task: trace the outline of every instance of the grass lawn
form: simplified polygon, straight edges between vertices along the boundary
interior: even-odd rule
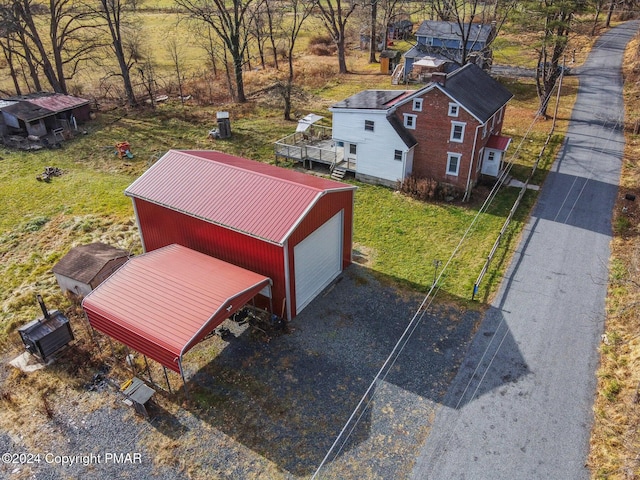
[[[98,119],[86,125],[86,133],[65,144],[63,149],[32,152],[3,151],[0,162],[0,194],[5,206],[0,217],[0,289],[3,293],[0,314],[1,343],[16,343],[14,329],[38,314],[35,293],[41,293],[50,305],[65,306],[51,271],[52,266],[74,245],[100,240],[138,253],[141,249],[133,219],[132,203],[123,193],[124,189],[144,171],[152,161],[171,148],[215,149],[263,161],[274,162],[273,141],[293,131],[294,124],[283,121],[272,99],[260,97],[249,104],[222,106],[231,112],[233,138],[216,142],[207,138],[208,131],[214,126],[216,109],[172,103],[161,104],[155,111],[128,112],[117,110],[99,115]],[[401,284],[426,292],[434,279],[434,260],[447,261],[477,213],[474,204],[443,204],[418,202],[387,188],[358,184],[355,207],[355,247],[368,251],[369,268]],[[470,300],[474,282],[517,193],[506,189],[491,209],[480,217],[458,254],[447,268],[440,285],[449,297]],[[322,88],[323,97],[312,93],[309,106],[316,105],[321,112],[327,98],[341,98],[365,84],[374,86],[386,77],[365,74],[338,76]],[[497,260],[498,269],[488,275],[478,298],[487,300],[499,281],[502,263]],[[47,166],[59,167],[65,173],[48,183],[36,181],[36,177]],[[114,153],[114,144],[125,140],[130,142],[134,159],[120,159]],[[505,238],[515,239],[526,215],[524,208]],[[541,133],[520,160],[523,171],[530,163]],[[500,256],[506,259],[513,242],[506,241]],[[533,202],[533,195],[527,198],[527,206]]]

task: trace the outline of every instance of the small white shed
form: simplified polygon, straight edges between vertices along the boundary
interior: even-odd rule
[[[85,296],[113,273],[129,259],[129,252],[100,242],[73,247],[52,269],[58,283],[64,293],[69,292],[78,296]]]

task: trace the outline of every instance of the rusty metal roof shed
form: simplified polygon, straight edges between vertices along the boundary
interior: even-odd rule
[[[281,246],[313,206],[326,192],[354,190],[354,186],[215,151],[172,151],[168,152],[124,191],[127,195],[147,201]]]
[[[174,244],[132,258],[107,280],[85,297],[82,305],[93,328],[104,333],[172,370],[182,374],[182,356],[226,319],[264,289],[272,285],[269,278],[179,245]]]
[[[12,103],[8,105],[0,105],[0,110],[16,117],[24,121],[29,122],[54,115],[58,113],[74,109],[89,104],[89,101],[81,98],[62,94],[41,92],[33,94],[12,97],[4,100]]]

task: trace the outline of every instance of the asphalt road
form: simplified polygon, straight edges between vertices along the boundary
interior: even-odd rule
[[[620,67],[625,46],[638,29],[638,23],[632,22],[615,28],[601,37],[583,67],[579,69],[580,88],[564,146],[544,184],[538,201],[498,295],[487,314],[461,368],[436,416],[433,426],[412,473],[414,479],[589,479],[586,466],[598,361],[598,347],[604,326],[605,300],[611,237],[611,215],[617,193],[624,140],[621,124],[623,116]]]

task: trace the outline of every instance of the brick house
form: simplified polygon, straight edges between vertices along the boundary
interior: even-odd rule
[[[510,92],[476,65],[468,64],[454,72],[447,74],[434,74],[432,82],[419,90],[365,90],[330,107],[333,117],[333,139],[337,146],[344,149],[344,155],[356,165],[355,176],[362,181],[394,186],[408,176],[427,177],[455,187],[467,195],[482,174],[496,177],[500,173],[504,154],[511,140],[501,135],[506,105],[513,96]]]

